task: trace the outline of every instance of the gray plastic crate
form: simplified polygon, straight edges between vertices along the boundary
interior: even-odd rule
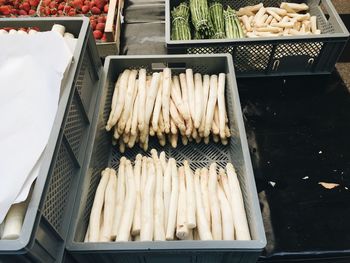
[[[110,56],[106,58],[104,70],[105,77],[103,93],[100,102],[96,105],[99,109],[95,117],[94,130],[89,139],[92,143],[89,147],[77,193],[76,201],[67,243],[67,251],[78,262],[174,262],[243,262],[247,263],[256,261],[266,243],[265,236],[250,157],[247,142],[242,116],[232,60],[230,55],[218,54],[220,55],[205,55],[124,56]],[[161,147],[156,139],[150,139],[149,150],[153,148],[166,152],[167,157],[173,157],[179,162],[184,159],[188,159],[192,168],[207,166],[215,160],[219,167],[224,167],[229,160],[235,165],[241,185],[250,229],[253,241],[177,241],[163,242],[87,243],[83,242],[96,189],[100,179],[101,171],[108,166],[117,169],[122,155],[116,147],[112,147],[111,134],[106,132],[105,127],[109,115],[114,84],[118,75],[126,68],[137,68],[144,67],[149,71],[160,70],[166,66],[171,67],[174,73],[183,72],[186,68],[193,68],[194,72],[211,74],[225,71],[227,80],[226,99],[231,131],[233,135],[227,147],[220,144],[189,143],[186,147],[180,143],[175,150],[168,145]],[[140,147],[136,146],[127,150],[123,155],[133,160],[137,154],[150,155],[149,151],[145,153]]]
[[[183,53],[194,54],[217,53],[230,53],[233,57],[237,77],[275,76],[296,75],[325,74],[331,73],[348,40],[349,33],[330,0],[316,0],[296,1],[299,2],[304,2],[310,6],[309,12],[317,17],[317,23],[322,32],[321,35],[277,37],[242,38],[244,39],[191,40],[181,41],[171,40],[171,16],[170,11],[184,0],[166,0],[166,45],[169,53]],[[281,0],[224,0],[223,3],[237,9],[244,6],[257,4],[263,2],[265,6],[280,6]],[[282,0],[288,2],[295,2],[295,0]]]
[[[67,31],[74,34],[78,39],[75,50],[73,60],[63,82],[60,96],[59,105],[55,120],[44,155],[42,166],[34,187],[32,196],[27,210],[19,240],[0,240],[0,262],[59,262],[64,252],[65,242],[68,231],[75,193],[78,182],[78,178],[86,147],[97,97],[99,80],[102,68],[89,24],[89,18],[18,18],[16,19],[0,19],[0,27],[39,27],[41,31],[51,30],[52,25],[56,23],[64,25]]]

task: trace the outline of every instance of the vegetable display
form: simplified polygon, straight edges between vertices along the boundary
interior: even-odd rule
[[[172,24],[172,39],[177,40],[189,40],[191,39],[191,35],[189,23],[189,13],[190,13],[188,5],[186,2],[183,2],[171,12],[172,14],[173,19]]]
[[[96,191],[89,222],[84,242],[108,242],[192,240],[250,240],[251,238],[246,216],[243,198],[235,169],[231,163],[227,163],[226,169],[220,168],[219,173],[215,162],[210,165],[209,171],[207,167],[197,168],[193,171],[190,167],[190,163],[186,159],[179,168],[174,158],[166,160],[164,151],[159,154],[153,149],[150,157],[137,155],[133,166],[125,157],[121,157],[118,173],[112,168],[107,168],[102,171],[100,182]]]
[[[173,75],[171,69],[166,68],[161,72],[155,72],[147,77],[145,69],[133,70],[126,69],[119,76],[114,89],[111,106],[111,110],[105,130],[113,132],[113,144],[119,144],[120,151],[124,152],[126,147],[132,148],[137,142],[144,150],[148,149],[149,136],[156,136],[163,147],[168,139],[172,147],[177,147],[179,137],[185,146],[189,141],[194,140],[199,143],[202,139],[207,144],[212,133],[214,142],[220,141],[226,145],[231,134],[229,129],[225,101],[225,83],[226,75],[222,73],[215,75],[202,75],[198,73],[193,73],[193,69],[186,69],[185,73]]]
[[[279,7],[264,7],[263,3],[252,6],[245,6],[236,11],[228,5],[224,8],[220,0],[215,0],[208,3],[207,0],[189,0],[191,13],[190,19],[192,23],[192,34],[188,35],[189,30],[187,26],[190,23],[186,23],[186,34],[178,34],[181,28],[183,33],[184,26],[174,26],[179,23],[177,21],[176,11],[182,6],[187,6],[186,2],[182,3],[172,11],[172,40],[209,39],[232,39],[245,38],[287,36],[302,35],[321,34],[321,30],[317,28],[317,20],[316,16],[311,16],[308,12],[309,6],[305,4],[282,2]]]
[[[239,9],[238,14],[245,32],[245,35],[250,38],[261,37],[291,36],[296,35],[302,35],[321,34],[321,31],[317,27],[317,21],[316,16],[311,16],[310,13],[304,13],[310,8],[305,4],[299,4],[282,2],[279,8],[275,7],[266,7],[261,3],[257,5],[244,7]]]

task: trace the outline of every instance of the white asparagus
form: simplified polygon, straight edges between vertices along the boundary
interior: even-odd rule
[[[218,87],[217,89],[218,82],[217,75],[213,75],[210,77],[210,81],[209,96],[208,103],[206,113],[205,127],[204,131],[204,135],[205,137],[209,136],[213,121],[215,108],[216,103],[218,94]]]
[[[110,125],[112,127],[118,122],[124,108],[125,99],[127,90],[128,88],[128,84],[129,76],[131,72],[130,70],[126,69],[122,74],[120,82],[120,84],[117,101],[113,117],[111,122]]]
[[[182,143],[183,145],[187,145],[188,143],[188,137],[186,135],[182,135],[181,137]]]
[[[133,242],[134,241],[140,241],[140,235],[138,235],[134,236]]]
[[[219,123],[219,115],[218,104],[216,104],[215,107],[214,111],[214,115],[213,119],[212,128],[213,134],[218,135],[220,134]]]
[[[203,108],[202,104],[203,102],[202,96],[203,98],[203,87],[202,78],[201,74],[197,73],[194,76],[194,96],[195,104],[194,108],[195,112],[194,123],[195,128],[197,128],[198,129],[200,125],[202,117]]]
[[[186,127],[181,115],[180,116],[173,101],[171,99],[170,101],[170,114],[172,119],[175,123],[178,128],[182,131],[184,132],[186,131]]]
[[[175,134],[175,136],[178,132],[176,124],[173,119],[172,117],[170,120],[170,130],[171,134]]]
[[[206,218],[209,225],[210,227],[211,223],[210,203],[209,201],[208,182],[209,177],[208,170],[207,168],[202,168],[201,170],[200,179],[201,189],[203,204]]]
[[[155,104],[153,109],[152,122],[152,126],[155,132],[157,132],[158,128],[158,124],[160,116],[159,115],[161,114],[162,100],[163,81],[163,74],[161,73],[159,84],[159,86],[156,98]]]
[[[257,24],[266,12],[266,9],[263,7],[261,7],[257,13],[256,13],[254,18],[252,22],[253,25]]]
[[[249,22],[248,16],[247,15],[243,15],[242,18],[242,20],[243,24],[247,31],[252,31],[252,28]]]
[[[283,32],[283,28],[279,27],[276,27],[268,26],[266,27],[256,28],[256,30],[255,28],[256,32],[265,32],[278,33]]]
[[[284,9],[279,8],[275,7],[268,7],[266,8],[268,12],[268,10],[270,10],[277,14],[281,16],[283,16],[287,15],[287,11]]]
[[[102,171],[100,181],[96,191],[94,200],[90,215],[89,228],[89,241],[91,242],[95,242],[99,241],[100,231],[101,217],[101,213],[104,201],[104,196],[107,185],[109,178],[109,168],[106,168],[106,169]]]
[[[134,108],[138,106],[136,99],[137,99],[138,91],[138,81],[136,78],[135,82],[134,91],[132,99],[132,105],[128,120],[125,127],[124,133],[131,133],[132,124],[133,121],[136,121],[136,124],[134,124],[135,128],[134,136],[136,134],[137,118],[137,108]],[[130,134],[129,138],[130,136],[133,134]],[[136,120],[133,120],[134,119]]]
[[[171,94],[171,88],[172,82],[171,69],[169,68],[164,68],[163,71],[163,84],[162,103],[162,111],[165,128],[165,133],[167,133],[168,134],[170,130],[170,112],[169,114],[170,107],[169,103]]]
[[[158,158],[155,162],[156,174],[156,186],[155,190],[154,211],[154,236],[153,240],[158,241],[163,241],[165,240],[165,236],[164,217],[165,217],[164,212],[163,188],[163,176],[162,167],[160,162]]]
[[[202,198],[201,188],[200,183],[200,173],[201,173],[200,169],[196,169],[194,177],[194,185],[196,204],[196,213],[197,227],[199,234],[201,240],[212,240],[213,238],[210,229],[210,225],[206,217],[206,215],[204,205],[204,201]]]
[[[137,154],[135,163],[134,168],[135,190],[136,188],[136,200],[135,213],[134,213],[132,229],[131,233],[134,237],[135,236],[140,234],[141,226],[141,188],[140,190],[141,184],[141,174],[142,160],[142,156],[141,154]]]
[[[125,148],[126,146],[123,140],[121,139],[119,139],[119,150],[122,154],[123,153],[125,152]]]
[[[142,132],[144,128],[145,117],[145,113],[146,105],[145,106],[146,100],[146,70],[144,69],[140,69],[139,72],[139,96],[138,105],[139,103],[138,110],[138,129]]]
[[[316,32],[317,30],[317,20],[316,16],[312,16],[310,17],[311,27],[311,32],[314,34],[318,33]]]
[[[222,236],[223,240],[234,240],[234,229],[233,218],[231,208],[229,202],[226,197],[222,188],[219,184],[218,186],[218,196],[220,207],[221,212],[222,228],[223,233]]]
[[[186,75],[183,73],[182,73],[179,75],[180,79],[181,89],[182,99],[184,107],[184,109],[186,112],[185,116],[183,117],[187,116],[187,118],[185,118],[186,124],[186,134],[187,136],[191,135],[193,127],[192,122],[190,108],[188,95],[188,91],[186,79]]]
[[[18,239],[22,230],[22,226],[23,224],[24,218],[27,208],[27,203],[25,200],[24,202],[13,204],[10,208],[3,222],[3,230],[1,235],[1,239],[6,240],[11,240]]]
[[[140,96],[139,92],[138,92],[135,100],[134,103],[132,116],[131,127],[131,133],[132,135],[136,135],[137,134],[138,126],[138,117],[139,111],[138,111]],[[139,85],[139,81],[137,80],[135,85],[138,87]]]
[[[162,151],[159,156],[159,160],[160,159],[163,170],[163,172],[164,174],[167,167],[167,163],[165,153],[166,152]]]
[[[116,237],[117,235],[120,222],[124,205],[125,195],[125,166],[126,158],[122,157],[120,160],[118,172],[117,188],[116,197],[116,205],[115,209],[114,220],[112,230],[112,238]]]
[[[181,167],[178,169],[179,187],[178,206],[177,211],[176,230],[176,234],[177,238],[182,239],[187,239],[187,238],[189,234],[189,229],[187,225],[187,198],[186,193],[185,178],[185,174],[184,167]]]
[[[123,110],[123,112],[118,123],[118,132],[121,133],[122,133],[126,125],[126,123],[131,113],[132,107],[133,105],[132,100],[134,95],[135,83],[137,75],[137,71],[135,70],[131,70],[130,74],[129,74],[127,90],[126,89],[125,100]]]
[[[290,9],[294,10],[296,12],[305,11],[309,9],[308,5],[307,5],[304,3],[299,4],[295,3],[291,3],[283,2],[280,4],[280,8],[285,9],[288,11]]]
[[[204,135],[206,119],[206,114],[208,102],[209,97],[210,81],[210,76],[208,75],[204,75],[203,78],[203,98],[202,96],[203,104],[202,103],[203,110],[202,114],[201,123],[199,128],[199,132],[203,133],[203,135]]]
[[[138,131],[135,135],[131,134],[129,138],[129,141],[127,145],[128,145],[128,149],[129,148],[135,147],[134,146],[136,142],[139,137]]]
[[[219,120],[220,137],[225,139],[225,116],[226,112],[225,99],[225,80],[226,76],[224,73],[220,73],[218,79],[218,100]]]
[[[216,167],[217,167],[216,163],[212,163],[210,166],[209,171],[208,190],[210,198],[209,199],[210,203],[211,219],[211,228],[214,241],[215,240],[222,240],[222,234],[221,217],[221,213],[218,199],[217,190],[217,178]]]
[[[186,188],[186,196],[187,208],[186,212],[187,218],[186,222],[189,229],[192,229],[196,227],[196,204],[195,197],[196,199],[194,188],[193,173],[191,169],[187,160],[183,161],[185,174]]]
[[[141,220],[142,220],[140,236],[140,241],[152,241],[153,237],[154,221],[154,200],[155,188],[156,180],[155,169],[153,161],[150,157],[147,161],[147,168],[148,166],[147,175],[147,180],[143,198],[142,203]]]
[[[192,69],[186,69],[186,83],[188,99],[189,108],[192,120],[195,120],[195,93],[193,71]]]
[[[124,242],[128,241],[130,237],[130,233],[132,226],[135,209],[136,203],[136,195],[135,180],[133,171],[131,163],[128,159],[126,162],[125,168],[126,176],[126,192],[125,203],[119,228],[118,227],[118,232],[117,236],[116,241]]]
[[[237,13],[237,15],[242,16],[240,15],[248,14],[246,15],[250,16],[255,12],[256,12],[263,7],[263,4],[261,3],[258,4],[253,6],[247,6],[239,9]]]
[[[103,219],[104,217],[103,224],[104,226],[100,240],[104,242],[111,241],[115,237],[112,233],[113,222],[114,218],[115,210],[116,195],[117,181],[116,171],[114,169],[110,169],[109,172],[109,178],[105,192],[104,199],[104,213]]]
[[[89,242],[89,224],[87,227],[86,235],[85,233],[84,242],[83,240],[84,243]]]
[[[174,235],[176,228],[177,212],[178,208],[179,190],[179,178],[177,170],[176,163],[175,159],[171,158],[170,158],[167,164],[171,166],[171,192],[169,208],[168,212],[168,216],[166,232],[166,240],[174,240]]]
[[[113,126],[112,125],[112,121],[116,108],[118,97],[118,92],[120,87],[121,79],[122,74],[119,74],[117,81],[115,84],[112,100],[111,107],[111,112],[108,121],[107,120],[106,130],[109,131],[111,130]]]
[[[164,173],[163,195],[164,205],[164,222],[165,230],[167,230],[168,220],[169,213],[169,209],[171,197],[171,192],[172,188],[171,184],[172,166],[172,165],[169,161],[168,163],[164,165],[166,166],[164,170],[164,167],[162,168]],[[160,162],[162,163],[163,161],[161,160],[162,158],[160,157]],[[163,163],[162,166],[164,166]]]
[[[187,107],[183,101],[181,92],[179,76],[175,76],[173,77],[171,93],[171,97],[175,104],[179,112],[186,121],[189,121],[191,117]]]
[[[145,121],[144,125],[148,127],[149,127],[150,120],[153,110],[159,86],[160,74],[158,73],[153,73],[151,82],[149,90],[147,92],[145,115]],[[148,134],[148,128],[143,130],[143,136],[141,136],[145,139],[140,141],[144,141]]]
[[[265,20],[265,25],[270,25],[271,22],[273,18],[274,17],[270,15],[266,21]]]
[[[229,201],[230,203],[232,199],[230,187],[228,182],[228,178],[224,169],[222,168],[220,168],[219,171],[219,180],[222,187],[226,196]]]
[[[232,164],[228,163],[226,166],[226,170],[229,184],[231,189],[231,196],[232,200],[230,201],[232,209],[234,226],[237,240],[249,240],[251,239],[244,205],[242,194],[239,182],[234,168]]]
[[[141,196],[141,200],[145,199],[144,198],[144,190],[146,185],[147,177],[147,157],[145,156],[142,157],[142,161],[141,178],[140,190]]]
[[[170,143],[170,144],[172,147],[173,148],[177,148],[178,135],[176,134],[170,134],[168,135]]]
[[[270,15],[274,18],[279,22],[282,21],[282,17],[275,12],[274,10],[267,8],[266,10],[269,15]]]

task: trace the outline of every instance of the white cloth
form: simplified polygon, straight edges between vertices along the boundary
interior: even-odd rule
[[[64,72],[71,62],[72,54],[65,41],[57,32],[45,32],[32,35],[0,35],[0,156],[0,223],[2,222],[12,204],[24,201],[28,194],[30,186],[39,173],[40,163],[39,159],[47,144],[57,111],[61,84]]]

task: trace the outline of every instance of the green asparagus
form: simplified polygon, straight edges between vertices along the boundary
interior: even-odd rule
[[[188,3],[184,2],[179,4],[179,6],[175,7],[173,11],[171,12],[172,16],[172,37],[171,35],[172,40],[191,40],[191,35],[189,23],[189,8]]]
[[[225,28],[223,12],[223,5],[219,2],[216,0],[211,3],[209,8],[210,12],[211,19],[213,24],[214,31],[214,35],[211,37],[214,39],[220,39],[225,38]]]

